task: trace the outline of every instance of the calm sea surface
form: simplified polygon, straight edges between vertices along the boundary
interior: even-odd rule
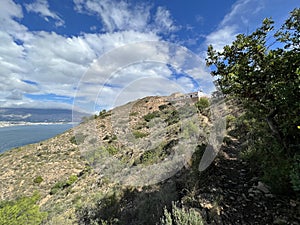
[[[72,128],[72,124],[52,124],[48,125],[28,125],[18,126],[4,127],[0,128],[0,153],[13,148],[25,145],[42,141],[48,139],[57,135],[71,128]]]

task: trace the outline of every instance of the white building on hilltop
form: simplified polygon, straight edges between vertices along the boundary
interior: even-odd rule
[[[200,90],[196,92],[186,93],[187,94],[180,93],[175,93],[169,96],[167,100],[171,102],[175,102],[182,101],[190,100],[194,102],[198,101],[201,97],[205,97],[206,95]]]

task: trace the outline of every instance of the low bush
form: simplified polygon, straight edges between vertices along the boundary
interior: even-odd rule
[[[85,140],[85,138],[89,135],[84,135],[83,133],[80,133],[76,134],[77,135],[71,137],[69,140],[72,144],[76,144],[77,145],[82,144]]]
[[[150,134],[139,131],[135,130],[137,131],[133,131],[132,133],[135,138],[143,138],[149,135]]]
[[[118,153],[119,151],[119,149],[114,146],[110,145],[106,147],[106,151],[111,155],[114,155]]]
[[[174,110],[170,112],[168,116],[165,120],[165,121],[168,125],[169,126],[178,122],[180,121],[178,120],[180,120],[178,111]]]
[[[50,191],[50,195],[54,195],[55,194],[59,191],[64,189],[70,186],[78,180],[78,179],[77,175],[72,175],[65,181],[59,181],[52,187]]]
[[[78,179],[77,175],[71,175],[66,182],[66,186],[70,186],[78,180]]]
[[[168,105],[164,104],[165,105],[160,105],[159,108],[160,112],[161,111],[165,109],[168,108]]]
[[[179,208],[173,201],[172,206],[172,210],[170,213],[165,207],[164,211],[164,215],[162,219],[161,220],[161,224],[164,225],[204,225],[203,219],[202,218],[199,212],[198,212],[193,209],[189,209]]]
[[[34,183],[39,184],[42,182],[43,182],[43,178],[41,176],[37,176],[33,181]]]
[[[137,116],[138,114],[138,112],[132,112],[128,115],[131,116]]]
[[[155,112],[149,113],[142,118],[146,119],[144,120],[148,122],[151,120],[156,117],[160,117],[160,115],[158,111],[153,111]]]

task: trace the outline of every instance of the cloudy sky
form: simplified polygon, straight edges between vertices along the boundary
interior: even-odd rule
[[[285,20],[292,9],[299,6],[299,0],[212,0],[208,1],[192,0],[143,0],[1,0],[0,7],[0,107],[72,108],[73,104],[88,111],[107,109],[134,99],[150,95],[167,95],[177,91],[189,92],[201,89],[208,94],[214,89],[209,72],[204,63],[205,53],[208,44],[212,44],[217,49],[231,42],[237,33],[248,33],[254,30],[265,17],[272,17],[278,26]]]

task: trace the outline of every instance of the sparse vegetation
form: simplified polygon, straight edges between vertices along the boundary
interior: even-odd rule
[[[111,155],[114,155],[118,153],[119,151],[119,149],[114,146],[110,145],[105,148],[107,152]]]
[[[163,110],[168,108],[168,105],[164,104],[165,105],[160,105],[159,108],[160,111],[164,111]]]
[[[65,181],[60,181],[56,182],[54,186],[51,188],[50,193],[52,195],[53,195],[60,191],[61,190],[62,190],[70,186],[78,180],[78,179],[77,175],[72,175]]]
[[[172,206],[172,210],[170,213],[165,207],[164,212],[164,216],[161,220],[161,225],[204,225],[203,219],[202,218],[199,212],[198,213],[195,209],[191,209],[179,208],[173,201]]]
[[[136,130],[135,129],[132,133],[135,138],[143,138],[149,135],[150,134],[146,133]]]
[[[71,137],[69,140],[72,144],[76,144],[77,145],[82,144],[85,140],[85,138],[89,135],[84,135],[83,133],[80,133],[76,134],[77,135]]]
[[[158,224],[163,214],[163,210],[166,205],[170,206],[170,202],[177,200],[177,195],[174,186],[166,185],[157,190],[148,188],[148,189],[141,192],[134,189],[127,189],[123,190],[117,189],[112,195],[111,193],[100,197],[100,199],[96,200],[94,205],[87,205],[77,209],[76,213],[79,224],[120,224],[141,225]]]
[[[169,112],[167,119],[165,119],[165,121],[168,125],[169,126],[178,122],[179,122],[180,118],[179,117],[179,112],[176,110],[172,110],[174,111]]]
[[[157,111],[153,111],[155,112],[149,113],[142,118],[146,119],[144,120],[148,122],[151,120],[156,117],[160,117],[160,113]]]
[[[138,112],[132,112],[128,115],[131,116],[137,116],[138,114]]]
[[[104,119],[106,117],[110,116],[111,114],[112,113],[108,112],[104,109],[101,111],[100,111],[98,116],[100,119]]]

